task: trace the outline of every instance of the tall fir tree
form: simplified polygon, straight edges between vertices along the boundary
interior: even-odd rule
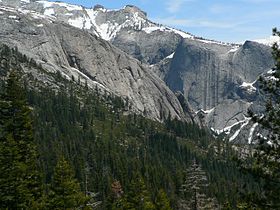
[[[33,135],[30,112],[23,89],[20,83],[19,72],[15,70],[11,71],[5,84],[5,89],[1,95],[0,104],[0,186],[0,204],[1,208],[14,209],[38,209],[43,200],[39,200],[42,196],[42,188],[40,175],[37,166],[37,153]]]
[[[211,198],[207,195],[208,185],[209,185],[206,173],[196,161],[195,159],[193,162],[186,171],[186,175],[185,180],[182,186],[181,187],[182,196],[183,198],[180,203],[180,208],[183,209],[197,210],[204,209],[216,209],[217,207],[217,202],[215,198]]]
[[[129,188],[127,192],[123,192],[125,193],[124,198],[119,201],[118,200],[117,206],[114,207],[114,209],[123,210],[156,210],[156,208],[151,199],[151,195],[147,188],[143,179],[139,174],[136,174],[132,180],[129,186]]]
[[[65,209],[63,210],[70,209],[78,209],[85,208],[88,199],[85,194],[81,192],[80,186],[78,182],[75,178],[73,169],[63,156],[60,157],[54,170],[53,180],[52,181],[48,198],[48,209],[58,210]]]
[[[169,199],[168,198],[166,192],[162,189],[160,189],[157,195],[155,205],[156,203],[156,209],[159,210],[172,210]]]

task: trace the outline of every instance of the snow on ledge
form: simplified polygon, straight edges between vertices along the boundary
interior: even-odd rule
[[[57,2],[41,1],[37,1],[37,3],[43,4],[43,7],[46,8],[54,7],[54,5],[61,6],[61,7],[65,7],[68,11],[72,11],[83,10],[83,7],[78,5],[74,5],[61,2]]]
[[[242,120],[232,124],[232,125],[226,127],[220,130],[216,129],[215,130],[212,126],[211,129],[211,130],[217,134],[218,135],[223,134],[221,133],[225,133],[226,135],[230,134],[232,128],[237,125],[245,123],[247,125],[251,119],[252,118],[246,118],[248,117],[244,116],[244,120]],[[241,129],[240,127],[240,129],[237,135],[238,135]],[[242,126],[242,129],[244,126],[246,125]]]
[[[242,85],[238,86],[240,87],[247,90],[247,91],[251,93],[256,91],[256,88],[252,85],[257,81],[255,81],[251,83],[243,82]]]
[[[276,71],[272,69],[271,68],[268,72],[267,70],[267,74],[274,74]]]
[[[148,34],[152,33],[153,32],[158,30],[161,31],[165,31],[166,29],[166,27],[150,26],[152,27],[146,27],[141,29]]]
[[[8,16],[8,18],[13,19],[17,19],[17,16],[13,15],[9,15],[11,16]]]
[[[166,58],[171,59],[172,59],[175,53],[174,51],[173,53],[166,57]]]
[[[236,140],[236,138],[239,134],[241,130],[242,130],[244,126],[248,125],[248,124],[251,119],[252,118],[246,118],[245,116],[245,120],[244,120],[242,125],[241,125],[240,129],[239,129],[233,134],[234,135],[230,137],[229,142],[233,141],[235,138]]]
[[[204,114],[208,114],[214,111],[215,109],[215,107],[213,107],[213,108],[209,110],[205,110],[201,109],[201,110]]]
[[[227,52],[231,53],[236,52],[240,47],[241,46],[235,46]]]
[[[53,8],[48,8],[44,11],[44,15],[48,16],[52,16],[55,15],[55,12]]]
[[[200,109],[199,110],[194,113],[197,114],[201,112],[204,114],[209,114],[215,110],[215,107],[211,108],[213,109],[206,110]],[[213,128],[210,129],[215,132],[217,131]]]
[[[251,144],[252,142],[253,134],[255,130],[258,125],[258,123],[254,123],[250,130],[250,131],[248,139],[248,144]]]
[[[195,38],[193,36],[185,32],[175,29],[169,27],[161,26],[152,26],[143,28],[142,27],[142,31],[147,32],[145,33],[149,34],[155,31],[170,32],[170,33],[172,32],[179,35],[183,38],[187,38],[191,39]]]

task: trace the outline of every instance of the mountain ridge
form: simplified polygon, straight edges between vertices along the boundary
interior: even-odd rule
[[[97,84],[104,87],[112,93],[129,100],[131,104],[131,108],[137,113],[143,113],[150,118],[161,121],[170,114],[174,117],[181,119],[191,120],[191,117],[185,114],[177,98],[168,87],[142,64],[135,59],[124,53],[109,43],[85,31],[73,27],[69,25],[54,21],[50,18],[47,19],[39,17],[37,13],[26,14],[17,10],[10,9],[1,7],[0,9],[3,13],[0,17],[3,24],[2,30],[0,32],[0,41],[12,47],[16,47],[21,52],[32,58],[50,72],[60,72],[70,80],[73,75],[76,81],[80,77],[93,87]],[[40,77],[40,74],[34,76]]]
[[[192,114],[191,119],[200,117],[208,127],[218,133],[222,130],[229,135],[229,139],[234,140],[235,131],[227,132],[227,128],[231,128],[240,125],[240,129],[249,130],[253,127],[246,118],[247,108],[260,107],[257,101],[261,98],[257,82],[258,77],[272,68],[273,64],[270,47],[253,41],[247,41],[242,44],[233,44],[204,39],[169,27],[154,23],[147,18],[147,14],[135,6],[127,6],[119,10],[108,10],[101,6],[90,8],[58,2],[38,1],[3,0],[1,4],[13,6],[19,12],[56,23],[70,25],[110,42],[114,46],[138,60],[140,66],[144,66],[148,74],[156,75],[164,81],[174,93],[180,91],[188,103],[188,108]],[[160,119],[161,104],[157,103],[158,110],[156,119]],[[176,108],[172,107],[173,116],[181,118],[176,112]],[[176,106],[182,114],[182,107],[176,101]],[[123,68],[131,72],[129,65]],[[143,99],[139,98],[137,103],[141,104]],[[140,111],[146,112],[142,105]],[[101,80],[109,81],[104,76]],[[45,25],[38,24],[42,29]],[[111,78],[118,77],[115,73]],[[123,89],[123,95],[128,94]],[[256,109],[261,112],[261,107]],[[90,75],[93,79],[96,75]],[[251,136],[248,131],[246,135]],[[72,59],[71,63],[76,63]],[[165,85],[160,82],[160,86]],[[168,107],[164,112],[168,112]],[[252,127],[246,128],[247,125]]]

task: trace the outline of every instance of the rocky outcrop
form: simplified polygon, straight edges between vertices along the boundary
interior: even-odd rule
[[[201,110],[204,114],[204,120],[207,125],[217,131],[221,131],[227,127],[237,124],[243,125],[249,107],[256,101],[261,101],[256,82],[259,75],[270,70],[274,63],[271,54],[270,47],[255,42],[247,41],[241,46],[234,49],[230,46],[210,43],[204,43],[193,40],[184,39],[178,47],[171,62],[169,70],[165,76],[165,80],[169,87],[174,91],[181,91],[195,110]]]
[[[152,119],[161,120],[170,113],[175,118],[190,120],[190,117],[185,114],[178,100],[172,91],[166,86],[164,82],[151,72],[146,65],[142,65],[139,61],[131,57],[102,39],[85,31],[73,27],[69,25],[58,22],[51,18],[42,17],[37,13],[27,13],[10,8],[0,8],[1,13],[0,16],[1,25],[0,32],[0,42],[4,43],[12,47],[17,47],[19,51],[34,59],[41,64],[44,69],[54,72],[59,71],[66,77],[70,79],[73,75],[77,75],[90,84],[97,84],[112,93],[129,99],[132,108],[135,112],[144,114]]]
[[[244,92],[250,93],[250,91],[246,89],[245,84],[250,84],[254,82],[259,75],[269,70],[273,65],[273,61],[269,47],[253,42],[248,41],[237,49],[234,52],[231,47],[226,45],[218,45],[198,42],[194,40],[184,40],[178,47],[175,53],[168,72],[165,76],[165,80],[171,89],[175,91],[182,91],[191,104],[196,109],[201,109],[208,110],[218,105],[222,101],[228,99],[236,100],[240,99],[252,101],[254,96],[250,100]],[[252,90],[250,95],[254,95],[256,90]]]

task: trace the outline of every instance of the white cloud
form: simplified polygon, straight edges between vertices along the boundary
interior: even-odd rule
[[[171,13],[175,13],[179,11],[184,3],[188,2],[192,2],[196,0],[168,0],[166,3],[166,7],[167,11]]]

